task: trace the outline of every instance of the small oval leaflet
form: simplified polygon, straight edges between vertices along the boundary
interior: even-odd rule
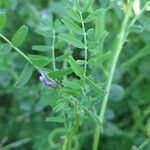
[[[51,60],[47,57],[45,56],[39,55],[35,54],[37,55],[33,54],[29,54],[28,56],[30,60],[31,60],[33,64],[39,67],[41,67],[45,66],[49,64]]]
[[[73,57],[70,56],[68,60],[68,62],[70,65],[75,74],[81,78],[83,77],[84,73],[81,67],[73,58]]]
[[[12,40],[11,40],[13,44],[14,45],[18,47],[22,45],[26,39],[28,32],[28,27],[24,25],[22,25],[16,32],[12,38]]]
[[[85,45],[80,41],[76,38],[69,34],[61,34],[59,37],[59,38],[68,43],[71,45],[75,46],[76,48],[80,48],[81,49],[85,48]]]
[[[69,28],[69,29],[74,31],[75,32],[79,34],[83,34],[83,32],[82,28],[75,23],[71,20],[65,17],[62,21],[65,23],[63,24],[66,24]]]
[[[0,31],[1,33],[4,28],[6,23],[6,18],[5,13],[1,12],[0,13]]]

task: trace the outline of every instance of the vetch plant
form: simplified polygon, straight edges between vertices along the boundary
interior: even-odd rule
[[[107,13],[112,7],[94,9],[95,0],[74,0],[72,1],[66,2],[66,14],[63,18],[55,17],[55,14],[51,13],[51,17],[45,18],[36,28],[35,32],[41,36],[47,41],[47,45],[33,45],[32,48],[36,54],[26,54],[18,48],[24,43],[28,33],[28,27],[24,25],[19,28],[13,36],[11,40],[4,36],[3,31],[6,24],[6,16],[4,12],[0,13],[0,36],[2,40],[0,47],[0,49],[8,53],[13,49],[23,57],[27,62],[27,63],[24,69],[14,86],[18,88],[22,87],[28,82],[32,75],[33,71],[37,71],[39,75],[39,79],[45,91],[41,94],[46,97],[47,104],[51,106],[52,110],[52,115],[46,118],[47,121],[60,124],[59,127],[50,132],[49,137],[49,147],[52,149],[61,149],[65,150],[76,149],[81,149],[85,146],[80,141],[84,134],[93,134],[93,145],[91,146],[93,150],[99,149],[100,136],[105,128],[105,115],[110,92],[113,81],[114,74],[116,69],[120,54],[126,41],[128,43],[128,37],[131,33],[136,32],[140,33],[144,28],[136,23],[136,22],[147,9],[148,6],[150,6],[150,2],[145,2],[144,6],[135,10],[135,1],[130,0],[123,4],[122,9],[123,19],[117,34],[111,44],[110,49],[106,49],[107,37],[109,34],[106,30],[106,26],[105,22]],[[147,54],[150,46],[146,46],[133,57],[123,63],[121,67],[127,68],[128,66]],[[97,79],[97,71],[100,70],[98,75]],[[78,52],[78,56],[76,56],[76,51]],[[85,124],[90,121],[90,124]]]

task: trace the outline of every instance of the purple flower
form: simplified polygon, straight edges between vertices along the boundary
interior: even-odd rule
[[[39,73],[41,74],[39,78],[39,79],[44,85],[49,86],[53,88],[57,88],[58,86],[59,85],[55,82],[48,79],[43,72],[43,71],[40,70]]]

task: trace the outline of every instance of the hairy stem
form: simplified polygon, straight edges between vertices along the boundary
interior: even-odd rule
[[[111,63],[109,67],[109,73],[108,78],[106,84],[106,93],[102,102],[99,116],[100,122],[103,123],[105,111],[106,111],[106,108],[108,100],[109,93],[113,77],[114,72],[116,67],[119,56],[123,45],[126,37],[126,30],[128,23],[129,19],[129,15],[131,11],[132,6],[132,2],[130,2],[128,7],[128,11],[127,11],[122,24],[121,27],[120,31],[114,43],[112,50],[114,54],[113,54]],[[97,123],[96,128],[94,133],[93,150],[97,150],[98,148],[99,139],[101,131],[100,127]]]
[[[56,67],[55,56],[55,40],[56,36],[55,31],[53,31],[53,35],[52,46],[52,54],[53,66],[53,70],[56,71]]]
[[[84,73],[85,77],[86,76],[87,68],[87,60],[88,58],[87,57],[88,53],[87,55],[88,51],[87,42],[87,38],[86,33],[85,26],[82,14],[82,12],[80,12],[81,21],[83,32],[84,43],[85,47],[84,48],[85,54],[84,58],[85,57],[84,71]]]

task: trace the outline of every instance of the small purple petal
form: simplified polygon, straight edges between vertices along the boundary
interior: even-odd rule
[[[39,72],[41,75],[42,76],[46,78],[46,77],[43,71],[41,70],[39,70]]]
[[[44,85],[49,86],[55,88],[59,87],[57,86],[59,85],[55,82],[48,79],[43,72],[44,71],[39,71],[41,75],[39,78],[39,79]]]
[[[39,77],[39,78],[42,83],[45,84],[46,84],[45,78],[42,76]]]

